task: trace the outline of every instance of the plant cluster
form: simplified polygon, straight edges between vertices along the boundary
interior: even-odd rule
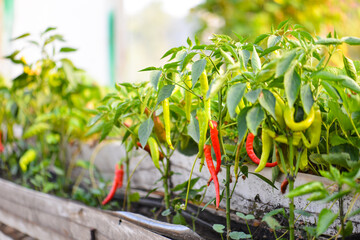
[[[309,226],[302,228],[310,236],[316,238],[325,232],[338,216],[341,222],[338,234],[344,237],[351,233],[352,225],[349,219],[360,211],[352,212],[353,203],[345,212],[342,201],[345,196],[352,196],[354,203],[360,195],[358,181],[359,176],[360,122],[360,91],[358,75],[360,64],[343,55],[343,66],[333,66],[331,58],[339,53],[339,45],[360,45],[360,39],[355,37],[339,38],[335,31],[324,38],[315,38],[299,25],[290,26],[287,20],[269,33],[259,35],[254,42],[248,42],[240,36],[235,40],[225,35],[214,35],[210,44],[202,44],[195,38],[194,42],[188,38],[186,46],[172,48],[162,56],[169,59],[162,67],[149,67],[140,71],[151,71],[150,81],[139,84],[120,83],[116,85],[118,93],[107,94],[98,110],[98,114],[91,120],[91,133],[100,132],[102,140],[115,129],[122,131],[122,140],[129,154],[137,146],[147,149],[162,177],[165,195],[166,215],[173,210],[177,219],[189,201],[201,204],[206,185],[197,190],[193,188],[198,179],[192,179],[192,172],[200,158],[200,170],[206,162],[215,186],[217,196],[205,206],[216,200],[216,208],[221,200],[225,202],[227,223],[226,228],[227,238],[237,239],[250,237],[244,233],[231,232],[230,203],[231,196],[230,181],[237,183],[240,177],[254,174],[273,186],[272,182],[260,174],[265,167],[272,167],[274,180],[280,174],[285,174],[286,178],[281,187],[283,194],[289,186],[289,212],[279,209],[265,215],[264,219],[272,229],[286,228],[291,240],[295,235],[295,212],[306,217],[306,212],[294,208],[294,198],[306,194],[311,194],[308,201],[339,202],[339,212],[334,212],[330,209],[323,209],[319,215],[318,226],[314,228]],[[195,156],[188,180],[172,189],[168,186],[173,173],[170,167],[175,149],[187,155]],[[312,182],[294,189],[294,182],[299,171],[324,176],[334,182],[338,189],[333,193],[320,182]],[[222,183],[217,177],[220,167],[225,169],[224,190],[220,197],[219,187]],[[283,214],[288,220],[289,226],[282,226],[273,218],[277,214]],[[246,164],[257,164],[256,172],[249,172]],[[221,234],[225,226],[217,225],[213,228]],[[233,171],[236,181],[231,179]],[[216,158],[216,168],[212,160]],[[176,191],[182,191],[173,197]],[[254,216],[244,217],[249,220]]]
[[[69,157],[69,144],[73,146],[74,152],[80,152],[81,142],[87,139],[86,134],[88,130],[87,123],[92,114],[91,110],[102,97],[102,89],[93,84],[85,72],[74,65],[70,59],[66,58],[67,54],[76,51],[76,49],[64,46],[64,40],[62,36],[56,33],[56,29],[51,27],[40,34],[40,38],[35,41],[36,37],[27,33],[11,40],[25,42],[24,47],[5,57],[21,69],[21,73],[8,84],[3,78],[0,84],[0,121],[1,151],[0,172],[2,177],[16,181],[24,185],[44,192],[66,197],[72,197],[92,205],[98,204],[94,197],[102,197],[103,193],[96,189],[91,189],[89,182],[79,180],[76,184],[70,178],[75,168],[89,169],[89,165],[86,161],[78,160],[76,154],[71,156],[71,162],[67,161]],[[37,58],[32,62],[28,62],[25,54],[27,49],[32,49],[38,56],[34,55],[29,58]],[[81,181],[82,186],[78,187]]]

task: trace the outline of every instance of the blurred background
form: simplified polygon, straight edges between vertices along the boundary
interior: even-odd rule
[[[35,37],[48,27],[57,27],[58,33],[63,35],[69,47],[79,49],[75,52],[67,55],[76,65],[88,72],[89,76],[102,85],[113,86],[115,82],[133,82],[148,80],[148,73],[138,73],[139,70],[149,66],[160,66],[163,62],[159,59],[170,48],[186,44],[188,35],[192,40],[196,34],[202,41],[207,42],[209,37],[214,33],[219,34],[227,34],[235,38],[235,33],[245,36],[252,40],[259,34],[271,31],[271,26],[275,26],[283,20],[290,19],[292,24],[302,24],[311,34],[324,37],[335,29],[339,36],[360,36],[360,0],[314,0],[310,1],[290,0],[112,0],[0,0],[0,55],[5,56],[17,49],[25,49],[24,54],[28,62],[34,61],[38,58],[32,50],[27,51],[24,41],[12,42],[11,39],[28,32]],[[9,79],[14,78],[21,71],[8,61],[2,58],[0,62],[0,74]],[[341,49],[355,60],[359,60],[359,48]]]

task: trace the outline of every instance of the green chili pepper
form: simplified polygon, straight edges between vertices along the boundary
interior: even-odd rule
[[[307,152],[307,148],[305,148],[302,153],[300,159],[299,168],[302,170],[306,170],[306,169],[308,165],[308,159]]]
[[[292,130],[295,131],[302,131],[310,127],[310,126],[314,120],[315,116],[315,111],[313,106],[310,111],[310,112],[307,117],[303,121],[299,122],[295,122],[294,117],[295,108],[291,108],[288,106],[286,106],[284,112],[284,117],[286,125]]]
[[[321,133],[322,120],[321,113],[321,112],[318,108],[315,112],[315,118],[313,122],[307,130],[306,133],[309,137],[309,142],[308,140],[304,134],[302,132],[302,139],[305,146],[305,147],[310,149],[313,148],[317,147],[320,141]]]
[[[290,198],[300,196],[311,193],[315,192],[324,191],[325,189],[323,183],[319,182],[309,182],[309,183],[302,185],[294,189],[287,194],[287,197]]]
[[[191,113],[192,97],[192,93],[186,90],[185,91],[185,112],[187,121],[190,122]],[[186,74],[184,82],[187,88],[191,90],[192,82],[189,76],[187,75]]]
[[[159,161],[159,157],[160,158],[158,145],[156,141],[153,137],[149,137],[148,140],[148,144],[150,148],[150,153],[154,164],[156,168],[160,169]]]
[[[263,128],[262,133],[262,152],[259,164],[257,168],[256,167],[255,172],[259,172],[263,170],[264,169],[266,165],[272,149],[273,144],[272,141],[273,141],[271,137],[267,134],[267,133]]]
[[[207,116],[208,120],[211,119],[211,106],[210,97],[208,100],[206,97],[207,93],[209,89],[208,79],[205,71],[204,70],[200,76],[200,82],[202,97],[204,102],[204,106]]]
[[[166,141],[170,148],[170,149],[174,149],[171,140],[171,134],[170,121],[170,117],[169,102],[168,98],[167,98],[163,100],[163,114],[165,127]]]
[[[283,101],[280,96],[276,93],[272,92],[275,97],[276,101],[275,106],[275,112],[276,120],[281,128],[285,128],[284,113],[285,105]]]
[[[232,57],[222,49],[220,47],[220,52],[226,63],[234,65],[235,63]]]
[[[204,109],[200,108],[197,111],[197,115],[199,124],[200,136],[198,146],[199,151],[197,156],[201,158],[200,169],[201,172],[202,166],[203,166],[205,161],[203,149],[206,141],[206,135],[208,127],[208,118],[206,113]]]
[[[264,132],[265,130],[267,134],[277,142],[283,143],[288,145],[288,140],[286,136],[284,135],[278,135],[273,131],[267,128],[263,128]],[[298,146],[302,137],[302,133],[300,132],[293,132],[293,144],[294,146]]]

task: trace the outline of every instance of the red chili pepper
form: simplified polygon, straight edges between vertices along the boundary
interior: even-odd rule
[[[287,187],[288,183],[289,183],[287,178],[285,178],[281,185],[281,193],[284,194],[285,194]]]
[[[144,150],[150,154],[151,157],[151,155],[150,148],[148,144],[145,144],[147,145],[143,148],[140,142],[137,142],[137,146],[144,149]],[[159,160],[163,160],[164,156],[162,152],[159,152]]]
[[[221,153],[219,139],[218,137],[217,122],[213,120],[211,120],[209,124],[210,128],[210,135],[212,143],[212,146],[214,150],[216,157],[217,163],[215,171],[217,176],[219,172],[221,165]],[[214,178],[211,177],[208,182],[208,186]]]
[[[4,150],[4,147],[2,143],[2,133],[0,130],[0,152],[1,154]]]
[[[117,188],[121,188],[123,184],[123,174],[124,176],[123,163],[119,169],[119,164],[116,164],[115,173],[115,174],[112,187],[109,193],[105,199],[103,200],[102,205],[104,205],[108,203],[113,197],[115,194]]]
[[[246,150],[248,155],[252,161],[258,165],[259,165],[260,161],[260,160],[256,155],[254,152],[253,147],[254,136],[255,137],[252,133],[249,133],[246,142]],[[266,167],[274,167],[278,165],[277,160],[276,162],[270,163],[266,163]],[[268,143],[264,143],[262,144],[266,144]]]
[[[214,181],[216,197],[216,209],[220,208],[219,207],[220,198],[219,185],[218,179],[216,174],[212,158],[211,153],[211,145],[204,145],[204,153],[207,165],[210,173]]]

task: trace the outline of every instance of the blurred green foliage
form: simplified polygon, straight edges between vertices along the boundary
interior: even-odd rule
[[[344,0],[340,1],[332,0],[314,0],[310,1],[298,0],[205,0],[204,2],[193,9],[192,13],[196,15],[200,18],[201,26],[197,33],[203,36],[207,35],[207,32],[212,33],[221,33],[234,36],[235,33],[252,38],[269,30],[271,26],[276,27],[282,20],[291,19],[291,22],[303,25],[309,32],[314,33],[318,35],[325,34],[335,29],[340,35],[358,35],[360,31],[358,27],[360,22],[360,2],[357,0]]]

